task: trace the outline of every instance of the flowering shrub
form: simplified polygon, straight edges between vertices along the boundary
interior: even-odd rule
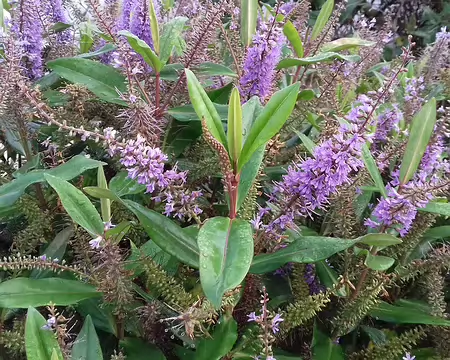
[[[278,2],[274,6],[243,0],[238,7],[232,1],[87,0],[87,14],[73,4],[54,0],[25,0],[0,3],[0,102],[1,146],[0,209],[1,231],[0,358],[37,360],[164,359],[228,360],[235,359],[383,359],[449,359],[450,324],[447,293],[450,262],[450,180],[449,143],[450,109],[448,105],[450,37],[445,28],[436,34],[436,42],[417,52],[411,37],[400,56],[389,62],[382,59],[384,46],[393,39],[389,20],[377,28],[363,19],[354,24],[355,33],[346,37],[337,37],[340,17],[346,4],[325,0],[318,14],[310,15],[309,2]]]

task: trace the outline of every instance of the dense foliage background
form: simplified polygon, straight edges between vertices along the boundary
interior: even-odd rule
[[[0,278],[0,359],[57,360],[126,360],[337,359],[449,359],[450,177],[449,152],[450,125],[449,88],[450,34],[449,1],[329,0],[284,2],[176,0],[88,0],[84,2],[53,0],[0,1]]]

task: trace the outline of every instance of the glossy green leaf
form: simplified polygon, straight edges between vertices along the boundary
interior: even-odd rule
[[[374,182],[378,189],[385,198],[387,197],[385,186],[377,165],[369,149],[365,143],[362,149],[362,155],[366,168],[371,176]]]
[[[197,346],[195,356],[195,360],[220,360],[232,350],[233,346],[237,339],[238,335],[236,321],[230,316],[223,315],[219,320],[212,334],[212,338],[207,337],[200,340]]]
[[[118,244],[129,231],[133,225],[134,223],[130,221],[124,221],[111,228],[105,232],[105,238],[111,240],[114,244]]]
[[[100,200],[102,218],[105,223],[109,222],[111,218],[111,201],[110,199],[106,197],[107,198],[102,197]],[[106,178],[104,172],[103,167],[100,166],[98,169],[97,176],[97,184],[99,188],[106,190],[108,190],[108,186]]]
[[[21,176],[34,169],[40,165],[41,158],[41,154],[39,152],[38,154],[31,156],[33,157],[17,170],[12,173],[13,177],[17,178]]]
[[[104,46],[97,50],[92,52],[87,53],[83,53],[76,56],[78,58],[91,58],[96,57],[115,50],[117,48],[115,45],[107,43]]]
[[[153,68],[156,72],[160,72],[164,65],[155,53],[146,42],[140,39],[136,36],[130,32],[126,30],[121,30],[118,34],[126,37],[130,45],[137,53],[141,55],[145,62]]]
[[[146,208],[139,204],[129,200],[124,200],[124,204],[136,215],[147,233],[154,242],[165,251],[178,259],[183,263],[195,268],[199,268],[199,248],[197,244],[196,239],[190,236],[177,224],[165,216],[161,214]]]
[[[73,83],[84,85],[99,98],[107,102],[124,105],[124,101],[120,99],[119,93],[125,93],[127,90],[124,76],[112,67],[103,64],[92,60],[76,57],[72,58],[60,58],[47,62],[47,67],[53,71],[61,77]]]
[[[304,54],[304,50],[302,41],[301,40],[300,36],[296,28],[291,21],[287,20],[283,28],[283,32],[285,36],[286,36],[295,52],[297,57],[302,58]]]
[[[379,271],[384,271],[388,269],[394,264],[395,261],[396,260],[390,257],[377,255],[372,255],[369,251],[368,253],[365,260],[365,265],[371,269]]]
[[[258,13],[258,0],[241,0],[240,12],[241,16],[240,27],[241,38],[242,42],[246,47],[251,45],[254,35],[256,31],[256,25]]]
[[[52,356],[56,351],[57,359],[59,360],[63,360],[63,356],[57,340],[53,331],[43,329],[41,328],[47,324],[47,321],[37,310],[30,306],[28,309],[25,327],[25,347],[27,360],[53,360]]]
[[[156,346],[143,341],[137,338],[126,338],[119,343],[123,349],[127,360],[166,360],[166,358],[162,352]]]
[[[281,60],[276,69],[282,69],[296,66],[300,66],[313,64],[332,61],[336,59],[349,62],[356,62],[361,59],[359,55],[343,55],[339,53],[333,52],[324,52],[311,57],[301,58],[288,58]]]
[[[159,26],[156,11],[155,12],[154,0],[149,0],[149,5],[150,9],[149,10],[150,20],[151,34],[155,51],[158,54],[160,54],[160,37]]]
[[[424,238],[433,239],[438,239],[450,237],[450,225],[443,225],[445,226],[440,226],[432,228],[426,231],[425,235],[424,233]]]
[[[54,33],[56,33],[61,32],[71,27],[73,25],[62,22],[57,22],[49,28],[50,31]]]
[[[315,322],[312,343],[312,360],[344,360],[345,358],[343,349],[337,344],[333,342],[331,338],[330,338],[320,330]]]
[[[313,40],[317,39],[320,34],[327,24],[333,11],[334,5],[334,0],[327,0],[322,6],[311,33],[311,40]]]
[[[192,69],[196,74],[198,76],[220,76],[237,77],[237,74],[228,67],[223,65],[210,62],[206,62],[192,67]]]
[[[336,52],[350,49],[360,47],[366,47],[375,45],[376,43],[372,41],[368,41],[360,38],[354,37],[349,38],[340,38],[327,43],[321,48],[321,52]]]
[[[384,247],[394,245],[401,244],[402,240],[398,238],[388,234],[382,233],[374,233],[372,234],[368,234],[360,238],[359,237],[359,242],[370,246]]]
[[[103,360],[103,356],[98,337],[92,320],[89,314],[84,320],[84,324],[73,345],[71,353],[71,360]]]
[[[305,147],[311,155],[314,155],[314,151],[316,147],[316,144],[307,136],[303,133],[298,131],[295,131],[295,132],[298,136],[302,142]]]
[[[30,279],[32,278],[16,278],[0,283],[0,306],[6,308],[26,308],[30,306],[36,307],[49,305],[51,303],[58,305],[67,305],[74,304],[84,299],[101,296],[101,293],[97,292],[93,286],[77,281],[58,278]]]
[[[115,318],[110,308],[105,307],[102,299],[94,298],[90,298],[79,302],[76,306],[76,311],[84,317],[90,316],[94,324],[96,329],[115,335],[117,338],[117,331],[116,327]]]
[[[334,287],[339,283],[338,276],[337,272],[332,268],[323,260],[315,263],[315,267],[316,273],[320,280],[320,283],[330,289]],[[336,292],[338,296],[347,296],[347,293],[344,287],[341,286]]]
[[[6,31],[4,20],[4,11],[3,0],[0,0],[0,30],[5,31]]]
[[[433,132],[436,121],[436,100],[433,98],[426,103],[422,108],[414,117],[411,124],[411,128],[407,145],[402,161],[400,169],[400,182],[403,184],[407,183],[414,175],[419,166],[421,160],[425,152]]]
[[[252,186],[258,174],[264,157],[265,149],[265,145],[260,148],[253,154],[251,158],[244,166],[241,171],[240,179],[239,180],[238,193],[237,210],[239,210],[242,205]]]
[[[201,120],[198,116],[192,105],[188,104],[189,105],[184,105],[179,107],[173,108],[168,110],[167,113],[177,120],[182,122],[199,121]],[[228,113],[228,105],[224,105],[213,103],[214,106],[222,122],[223,121],[227,121]]]
[[[98,199],[102,199],[117,200],[119,199],[117,195],[110,190],[108,189],[92,186],[94,187],[84,187],[83,190],[88,195]]]
[[[160,52],[159,55],[162,63],[165,65],[172,54],[174,48],[178,48],[180,53],[182,49],[179,48],[179,42],[182,38],[182,34],[185,24],[189,18],[186,17],[176,17],[164,23],[162,31]]]
[[[216,109],[201,85],[193,73],[189,69],[185,69],[186,74],[190,99],[199,119],[204,118],[207,126],[212,136],[226,148],[227,148],[227,138],[219,115]]]
[[[416,307],[393,305],[385,302],[381,302],[369,311],[370,316],[378,320],[398,324],[421,324],[439,326],[450,326],[450,320],[445,319],[433,316],[425,312],[421,311]]]
[[[181,77],[180,76],[184,75],[184,68],[183,64],[175,63],[171,64],[166,64],[162,69],[160,73],[160,77],[162,80],[171,81],[179,81],[177,80]]]
[[[241,170],[244,165],[248,162],[256,151],[267,143],[282,127],[294,108],[298,93],[300,84],[296,83],[279,91],[274,94],[254,122],[244,144],[238,164],[238,170]]]
[[[57,177],[46,174],[44,176],[50,185],[57,193],[64,208],[75,223],[79,224],[81,226],[92,235],[95,236],[103,235],[104,229],[104,224],[99,214],[88,198],[78,189],[68,182]]]
[[[68,243],[74,233],[74,229],[71,225],[62,230],[58,233],[50,244],[42,251],[41,256],[45,255],[47,259],[56,259],[61,260],[64,256],[66,249]],[[42,270],[34,269],[31,273],[30,277],[36,279],[53,276],[54,272],[50,270]]]
[[[450,216],[450,203],[438,202],[436,201],[432,201],[427,204],[425,208],[418,209],[421,211],[442,215],[445,216]]]
[[[216,89],[210,90],[207,91],[207,94],[211,101],[217,104],[226,105],[229,103],[229,99],[231,95],[231,92],[234,87],[233,83],[231,82],[226,85]]]
[[[202,287],[206,296],[216,308],[220,307],[223,294],[227,291],[239,285],[245,277],[249,269],[253,256],[253,237],[251,225],[246,221],[221,217],[215,217],[206,221],[199,231],[197,242],[200,250],[200,278]]]
[[[241,102],[240,99],[239,90],[236,88],[234,88],[231,95],[229,107],[227,136],[230,159],[232,163],[236,164],[239,158],[242,149],[243,137],[243,128],[242,123],[243,123]]]
[[[119,197],[122,197],[128,195],[139,194],[145,192],[147,186],[140,184],[138,184],[137,181],[128,177],[128,172],[122,171],[114,176],[109,183],[110,190]]]
[[[363,325],[359,327],[368,335],[371,340],[376,346],[380,346],[386,343],[387,341],[386,333],[381,330],[376,328]]]
[[[316,93],[311,89],[307,89],[300,91],[300,93],[298,95],[297,100],[307,101],[311,101],[312,100],[316,97]]]
[[[325,259],[338,252],[346,249],[354,245],[359,242],[359,239],[349,240],[327,237],[315,236],[297,237],[293,243],[284,248],[273,253],[259,255],[254,257],[250,270],[251,273],[257,274],[261,274],[273,271],[289,262],[304,263],[313,263]]]

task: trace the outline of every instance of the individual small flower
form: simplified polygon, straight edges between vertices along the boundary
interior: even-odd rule
[[[411,356],[409,352],[407,352],[403,358],[403,360],[415,360],[416,358],[415,356]]]
[[[279,324],[284,321],[280,314],[276,314],[272,321],[271,325],[273,333],[275,334],[279,332]]]
[[[256,316],[256,313],[254,312],[252,312],[246,317],[250,318],[246,321],[249,322],[253,322],[253,321],[257,322],[260,321],[261,317],[262,316]]]
[[[39,259],[43,261],[46,261],[47,259],[47,258],[46,254],[42,254],[44,255],[39,256]]]
[[[103,237],[102,236],[98,236],[98,237],[89,241],[89,244],[92,249],[99,249],[101,247],[101,243],[103,239]]]
[[[47,323],[41,327],[41,329],[46,330],[51,330],[55,327],[56,323],[56,318],[53,316],[51,316],[47,321]]]

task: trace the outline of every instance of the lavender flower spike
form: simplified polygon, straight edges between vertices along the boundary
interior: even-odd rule
[[[53,23],[59,23],[57,22],[65,23],[69,23],[66,15],[65,10],[62,5],[62,0],[49,0],[47,10],[47,12],[50,16]],[[57,33],[56,36],[57,42],[60,44],[67,44],[72,40],[72,36],[69,30],[65,30]]]
[[[253,96],[258,96],[261,100],[265,100],[271,93],[273,82],[275,75],[275,68],[281,57],[281,49],[285,39],[282,33],[282,28],[274,24],[261,23],[260,27],[253,39],[253,46],[248,50],[244,65],[244,71],[239,86],[241,95],[244,99],[248,99]],[[270,22],[274,22],[273,18]]]

